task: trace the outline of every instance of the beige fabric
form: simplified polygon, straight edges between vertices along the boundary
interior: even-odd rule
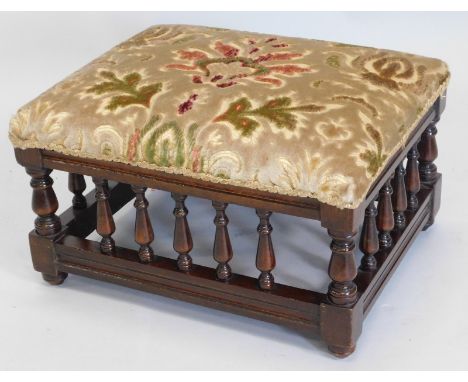
[[[393,153],[400,148],[421,117],[446,88],[449,75],[446,64],[439,60],[402,53],[337,43],[184,25],[163,25],[152,27],[109,51],[21,108],[11,121],[9,136],[14,146],[22,148],[45,148],[76,156],[116,161],[212,181],[238,185],[290,195],[308,196],[338,207],[356,208],[364,198],[372,183]]]

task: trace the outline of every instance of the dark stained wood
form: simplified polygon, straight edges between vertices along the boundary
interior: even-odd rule
[[[434,222],[437,214],[440,208],[441,202],[442,175],[438,172],[437,175],[430,187],[425,187],[432,190],[431,209],[430,214],[428,221],[423,229],[423,230],[427,230]]]
[[[329,230],[327,231],[332,239],[330,247],[332,251],[331,258],[329,264],[328,273],[332,281],[329,286],[328,293],[329,300],[334,304],[342,306],[350,306],[356,302],[357,298],[357,287],[353,281],[357,274],[357,270],[354,253],[355,245],[355,237],[356,233],[336,232]]]
[[[332,280],[328,288],[328,298],[333,304],[345,306],[349,306],[355,303],[357,298],[357,288],[353,281],[357,274],[356,261],[354,257],[354,251],[355,245],[354,241],[355,233],[350,233],[334,232],[328,229],[328,233],[332,239],[330,246],[332,253],[328,267],[328,274]]]
[[[419,169],[420,179],[423,184],[428,185],[432,185],[436,178],[437,174],[437,167],[434,162],[438,155],[438,149],[436,139],[437,130],[436,125],[437,120],[434,120],[426,129],[421,136],[421,140],[418,145],[418,150],[420,155],[419,160]]]
[[[115,224],[113,218],[111,209],[108,201],[109,193],[107,180],[97,177],[92,177],[93,181],[96,187],[96,191],[95,196],[97,204],[96,225],[96,232],[102,237],[100,245],[101,251],[106,254],[110,254],[114,251],[115,245],[112,235],[115,231]]]
[[[307,197],[296,197],[252,189],[244,187],[227,185],[154,170],[111,161],[105,161],[86,158],[78,158],[52,151],[32,149],[24,150],[17,149],[15,152],[20,163],[28,161],[39,152],[41,160],[45,166],[59,170],[110,179],[127,184],[144,184],[149,188],[162,190],[182,194],[255,208],[259,208],[291,215],[313,219],[318,219],[320,204],[316,199]],[[25,151],[29,153],[19,153]]]
[[[233,253],[230,239],[227,227],[229,220],[225,212],[228,205],[227,203],[213,201],[212,204],[216,211],[216,215],[214,221],[216,228],[213,250],[213,257],[218,263],[216,270],[217,278],[224,281],[230,279],[232,275],[231,266],[227,263],[233,258]]]
[[[257,230],[259,235],[256,258],[256,267],[261,272],[258,279],[260,288],[264,290],[272,290],[275,284],[273,275],[271,272],[276,265],[274,250],[271,238],[271,233],[273,229],[269,221],[272,212],[264,210],[257,209],[256,213],[260,220]]]
[[[43,279],[51,285],[58,285],[63,283],[67,276],[67,272],[58,272],[55,263],[55,255],[48,244],[48,238],[60,232],[62,227],[60,219],[55,213],[58,208],[58,202],[52,186],[54,181],[49,176],[52,170],[41,168],[32,168],[30,167],[25,170],[31,177],[30,184],[33,190],[32,197],[32,208],[38,217],[35,220],[35,234],[30,234],[30,244],[34,267],[37,270],[42,273]]]
[[[431,190],[422,190],[417,194],[419,208],[415,211],[408,211],[406,215],[407,221],[405,229],[393,232],[394,244],[388,251],[379,251],[375,256],[377,263],[377,270],[372,273],[360,271],[355,281],[360,295],[360,300],[363,304],[364,314],[367,314],[395,270],[412,243],[426,224],[430,213],[432,194]]]
[[[48,179],[49,168],[97,178],[97,201],[89,200],[83,209],[71,208],[61,215],[63,226],[45,223],[29,234],[34,268],[43,273],[43,278],[52,283],[61,283],[68,272],[108,281],[122,285],[289,326],[309,333],[320,333],[332,353],[340,357],[348,355],[354,350],[362,325],[363,319],[418,233],[429,225],[440,206],[441,176],[429,162],[434,162],[436,155],[435,133],[430,124],[437,122],[445,102],[445,96],[440,98],[422,119],[403,147],[394,154],[369,191],[364,202],[355,209],[341,209],[321,203],[313,198],[294,197],[204,181],[114,162],[79,158],[40,149],[14,150],[18,162],[33,171],[32,179],[38,178],[36,205],[40,211],[38,219],[56,214],[56,198]],[[257,265],[261,273],[259,280],[230,272],[231,277],[220,283],[217,270],[191,264],[192,240],[186,217],[187,211],[184,204],[186,194],[216,201],[221,204],[233,203],[255,208],[260,217]],[[272,211],[320,220],[332,237],[329,273],[332,280],[327,295],[274,283],[271,273],[275,266],[269,217]],[[133,194],[129,186],[118,184],[116,192],[109,192],[105,178],[125,183],[171,191],[176,202],[176,225],[174,235],[174,248],[180,255],[187,255],[191,263],[172,260],[157,256],[159,260],[143,265],[137,251],[115,247],[111,236],[115,229],[112,215],[132,198]],[[391,230],[391,218],[398,222],[403,208],[401,164],[407,155],[408,161],[405,183],[408,194],[408,206],[405,229]],[[226,243],[229,238],[225,224],[215,240],[219,247],[213,253],[219,264],[227,264],[233,253]],[[354,254],[354,237],[364,221],[360,245],[365,255],[357,276]],[[85,239],[94,226],[104,239],[112,241],[113,250],[104,255],[101,244]],[[383,234],[388,233],[394,243],[390,246],[376,252],[376,223]],[[138,234],[146,243],[150,237],[147,215]],[[379,221],[371,221],[375,210],[370,204],[379,192]],[[420,139],[420,165],[418,170],[417,143]],[[373,269],[372,257],[376,259],[373,271],[364,270],[370,264]],[[80,186],[74,180],[72,189],[79,192]],[[394,173],[392,196],[389,180]],[[262,274],[268,275],[263,282],[262,290]]]
[[[86,188],[86,183],[83,175],[79,174],[69,173],[68,178],[68,190],[74,194],[72,201],[73,208],[80,209],[86,208],[87,203],[86,198],[82,195]]]
[[[256,278],[236,274],[226,283],[216,280],[216,270],[195,264],[189,273],[177,271],[177,261],[158,255],[158,261],[148,264],[140,264],[136,250],[117,247],[112,257],[100,254],[99,243],[87,239],[70,236],[64,236],[55,244],[60,270],[93,278],[106,280],[118,284],[170,297],[275,323],[306,331],[307,335],[319,333],[319,306],[324,297],[323,294],[280,284],[276,284],[275,288],[267,293],[258,289]]]
[[[377,227],[379,231],[379,244],[381,249],[389,248],[392,244],[392,238],[390,234],[394,227],[394,219],[391,196],[393,191],[389,179],[384,185],[381,190],[379,194],[378,210],[377,221]]]
[[[360,239],[360,249],[364,255],[362,258],[360,268],[365,271],[371,271],[375,270],[377,264],[375,259],[374,254],[378,252],[379,248],[379,240],[377,227],[376,223],[377,209],[373,200],[366,209],[365,216]]]
[[[62,225],[66,228],[68,234],[80,237],[86,237],[96,229],[96,224],[97,204],[95,196],[95,191],[94,189],[86,195],[87,205],[86,209],[78,210],[72,207],[66,210],[61,216]],[[108,202],[113,215],[129,202],[134,199],[135,195],[130,186],[125,184],[120,183],[110,182],[109,187],[109,193]]]
[[[38,216],[35,220],[35,228],[39,235],[46,236],[56,234],[61,228],[61,221],[55,213],[58,208],[58,202],[52,186],[53,185],[53,181],[49,175],[53,171],[49,169],[33,168],[26,168],[26,172],[31,176],[30,184],[33,190],[32,199],[32,209]]]
[[[357,340],[362,330],[363,316],[362,304],[359,299],[353,306],[348,307],[336,305],[329,303],[322,303],[320,307],[321,323],[321,336],[323,340],[332,354],[339,358],[344,358],[351,354],[355,349]]]
[[[322,204],[320,208],[320,221],[323,228],[344,232],[358,232],[364,218],[365,209],[368,204],[364,205],[364,204],[355,209],[340,208],[326,204]]]
[[[154,233],[149,215],[147,210],[148,202],[145,196],[146,187],[134,185],[131,186],[135,194],[134,206],[136,210],[135,227],[135,242],[140,245],[139,251],[138,253],[140,261],[144,263],[148,263],[152,261],[154,257],[154,253],[152,248],[150,245],[154,239]]]
[[[417,147],[416,143],[409,151],[407,155],[407,161],[405,182],[408,198],[407,202],[408,204],[408,209],[411,211],[415,211],[418,206],[418,200],[416,196],[420,189],[420,179],[417,160],[419,156]]]
[[[187,219],[188,210],[185,206],[186,195],[172,193],[171,195],[175,202],[175,207],[173,211],[175,218],[175,223],[173,245],[174,250],[179,254],[177,262],[179,270],[188,271],[192,268],[192,259],[189,254],[193,247],[192,237],[191,234]]]
[[[403,162],[401,162],[396,169],[392,184],[393,191],[392,198],[392,203],[394,211],[394,217],[395,227],[398,229],[403,229],[406,223],[405,218],[405,212],[407,208],[407,196],[405,184],[405,176],[406,172],[403,165]]]

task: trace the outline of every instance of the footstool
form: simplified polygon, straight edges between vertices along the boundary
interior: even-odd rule
[[[353,352],[364,318],[419,232],[432,224],[440,205],[441,177],[433,161],[437,158],[436,125],[444,108],[449,72],[443,61],[410,54],[339,43],[268,35],[208,27],[159,24],[116,46],[21,108],[11,120],[9,135],[17,160],[32,178],[32,207],[37,217],[29,238],[34,267],[50,284],[61,284],[70,272],[295,328],[309,335],[320,335],[334,355],[345,356]],[[275,258],[270,220],[272,212],[319,220],[332,239],[328,273],[331,280],[327,294],[274,283]],[[259,273],[258,279],[236,274],[229,264],[233,254],[228,228],[227,203],[252,207],[259,220],[255,263]],[[213,244],[214,268],[197,265],[197,254],[190,255],[193,245],[185,201],[188,195],[212,200],[215,229]],[[154,234],[145,196],[147,187],[170,192],[175,203],[173,247],[179,258],[174,260],[153,251]],[[133,199],[135,210],[134,238],[140,250],[118,247],[112,236],[115,230],[114,214]],[[71,208],[57,217],[58,204],[50,175],[52,170],[69,172],[69,190],[74,194]],[[85,176],[91,176],[96,191],[84,197]],[[359,267],[355,258],[355,241],[358,237],[361,260]],[[103,239],[99,242],[86,239],[95,229]]]

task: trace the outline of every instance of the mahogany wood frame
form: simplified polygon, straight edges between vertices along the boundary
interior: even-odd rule
[[[34,268],[51,284],[61,284],[69,272],[134,288],[291,327],[312,335],[319,335],[327,344],[331,352],[338,356],[346,356],[353,352],[365,316],[419,232],[432,224],[440,205],[441,177],[433,162],[437,156],[436,125],[445,106],[445,94],[440,97],[423,117],[404,147],[396,153],[374,184],[363,203],[356,209],[339,209],[310,198],[285,196],[244,188],[212,183],[114,162],[79,158],[39,149],[15,150],[17,160],[32,177],[33,209],[38,216],[29,237]],[[329,273],[332,280],[327,294],[274,283],[272,271],[274,267],[274,253],[270,237],[272,227],[268,221],[271,211],[318,220],[332,237]],[[255,208],[260,221],[257,267],[261,273],[259,280],[233,273],[228,263],[233,254],[227,230],[228,219],[225,212],[228,202]],[[189,253],[192,246],[184,202],[186,194],[213,200],[216,234],[213,256],[218,265],[216,269],[193,264]],[[155,255],[151,249],[153,234],[143,191],[148,187],[171,192],[176,203],[174,248],[179,254],[178,261]],[[139,251],[122,248],[115,244],[111,236],[115,229],[112,215],[135,197],[136,218],[135,239],[140,246]],[[55,215],[58,205],[49,175],[52,169],[69,172],[69,189],[74,194],[73,205],[59,217]],[[361,266],[357,269],[354,258],[355,239],[362,224],[360,248],[364,255]],[[96,194],[81,195],[85,187],[82,175],[92,176],[96,187]],[[103,239],[100,243],[85,238],[96,229]],[[402,164],[407,156],[408,160],[406,175]],[[379,206],[378,211],[373,203],[377,198]],[[420,155],[418,168],[418,143]]]

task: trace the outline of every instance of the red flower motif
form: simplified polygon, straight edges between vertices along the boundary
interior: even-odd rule
[[[223,75],[215,75],[211,80],[211,82],[215,82],[223,78]]]
[[[258,76],[254,78],[256,79],[256,80],[261,82],[270,83],[276,86],[280,86],[282,82],[281,81],[281,80],[273,78]]]
[[[229,87],[238,83],[234,81],[231,81],[229,82],[219,84],[215,85],[220,88],[224,88]]]
[[[223,43],[219,41],[217,41],[215,45],[215,49],[226,57],[235,57],[238,55],[239,51],[239,49]]]
[[[190,60],[198,60],[202,59],[207,58],[206,54],[204,52],[198,51],[188,51],[182,50],[178,52],[180,58]]]
[[[189,99],[179,105],[178,109],[178,113],[181,114],[183,114],[188,111],[192,109],[193,105],[193,103],[198,97],[198,95],[196,94],[192,94],[189,98]]]
[[[282,85],[282,79],[273,77],[275,74],[292,75],[311,71],[306,65],[282,64],[284,65],[270,65],[275,61],[288,61],[304,56],[300,53],[296,53],[280,51],[273,53],[270,52],[255,54],[263,49],[267,49],[287,47],[289,45],[280,42],[275,36],[258,42],[253,39],[247,39],[243,41],[242,51],[234,45],[226,44],[220,41],[216,41],[213,48],[218,54],[209,53],[198,50],[181,50],[177,52],[180,59],[187,60],[190,65],[177,63],[166,65],[167,68],[189,71],[197,71],[199,74],[192,75],[192,82],[199,84],[211,84],[219,88],[226,88],[238,84],[240,79],[249,78],[261,82],[277,86]],[[220,73],[219,66],[214,65],[225,65],[226,72]],[[243,68],[247,68],[248,70],[239,71],[239,65]],[[268,44],[275,41],[274,45]]]

